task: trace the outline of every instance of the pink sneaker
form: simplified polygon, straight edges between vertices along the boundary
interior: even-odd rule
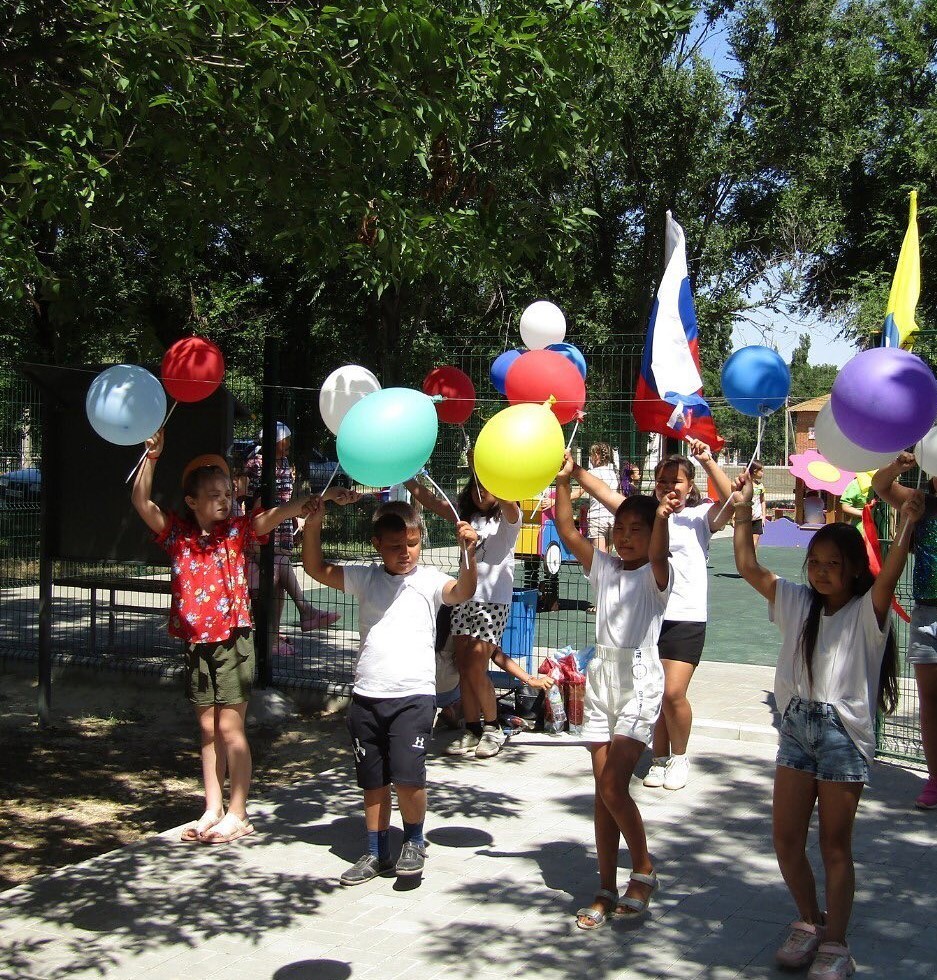
[[[922,791],[915,801],[915,806],[920,809],[930,810],[931,809],[937,809],[937,778],[931,777],[927,779]]]
[[[846,946],[829,942],[825,942],[820,945],[807,976],[808,980],[844,980],[855,973],[857,965]]]
[[[822,941],[823,927],[806,923],[802,921],[796,921],[791,924],[789,933],[781,947],[775,953],[776,962],[781,966],[793,969],[801,968],[809,964],[813,959]]]
[[[341,618],[341,614],[335,612],[331,612],[315,609],[306,615],[301,617],[300,622],[300,628],[304,632],[320,628],[325,628],[335,623]]]

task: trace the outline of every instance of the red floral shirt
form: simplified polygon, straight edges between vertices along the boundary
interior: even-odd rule
[[[259,537],[253,531],[253,522],[259,512],[249,516],[231,517],[216,523],[210,532],[202,533],[199,527],[170,512],[166,527],[155,540],[171,557],[171,604],[168,629],[171,635],[190,643],[213,643],[225,641],[235,629],[252,627],[249,596],[245,571],[245,552],[252,543],[265,541],[267,536]]]

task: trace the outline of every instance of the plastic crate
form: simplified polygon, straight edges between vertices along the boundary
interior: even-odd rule
[[[534,630],[538,596],[537,589],[515,589],[513,593],[510,614],[502,639],[501,646],[505,653],[520,664],[523,669],[530,673],[534,671],[533,660]],[[494,670],[489,672],[493,684],[497,687],[509,687],[518,686],[519,682],[506,672]]]

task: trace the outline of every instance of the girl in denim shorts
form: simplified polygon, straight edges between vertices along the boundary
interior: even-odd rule
[[[875,750],[874,719],[876,708],[890,714],[897,702],[897,654],[889,616],[895,588],[908,556],[908,531],[899,531],[877,578],[870,571],[864,541],[856,528],[840,523],[824,526],[812,538],[805,563],[808,586],[782,580],[758,563],[751,533],[753,484],[747,473],[736,480],[734,550],[740,575],[770,602],[770,617],[781,630],[782,640],[775,677],[775,699],[782,716],[774,789],[773,836],[779,866],[799,913],[776,957],[780,966],[795,968],[810,965],[808,980],[838,980],[852,975],[857,967],[845,940],[855,889],[852,841],[854,818]],[[806,855],[806,840],[815,803],[823,830],[819,843],[826,876],[826,915],[821,914],[813,872]],[[904,525],[913,525],[923,513],[923,494],[913,491],[900,509]]]
[[[923,749],[928,771],[928,778],[914,804],[921,809],[937,809],[937,476],[932,476],[928,482],[924,503],[924,515],[915,527],[914,543],[915,553],[912,588],[914,604],[912,612],[907,654],[908,663],[913,665],[917,688]],[[890,464],[877,471],[872,481],[873,490],[892,507],[899,508],[915,491],[898,483],[898,477],[919,465],[913,454],[904,451]]]

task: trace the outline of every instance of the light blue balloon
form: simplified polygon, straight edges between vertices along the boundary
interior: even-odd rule
[[[138,366],[121,364],[104,370],[92,382],[86,397],[86,413],[91,426],[102,438],[116,445],[132,445],[142,443],[158,431],[166,416],[166,395],[160,381],[150,372]]]
[[[549,345],[546,349],[560,353],[573,363],[583,378],[586,379],[587,369],[586,362],[584,356],[580,350],[572,344],[565,342],[558,343]]]
[[[388,388],[371,393],[350,408],[341,422],[337,436],[337,452],[342,468],[359,484],[375,487],[391,486],[409,479],[419,472],[432,454],[438,434],[438,416],[432,399],[422,392],[406,388]]]
[[[763,346],[753,345],[736,350],[723,365],[721,380],[723,394],[731,406],[744,415],[755,417],[769,415],[783,405],[790,391],[791,379],[789,368],[781,356],[774,350]]]

